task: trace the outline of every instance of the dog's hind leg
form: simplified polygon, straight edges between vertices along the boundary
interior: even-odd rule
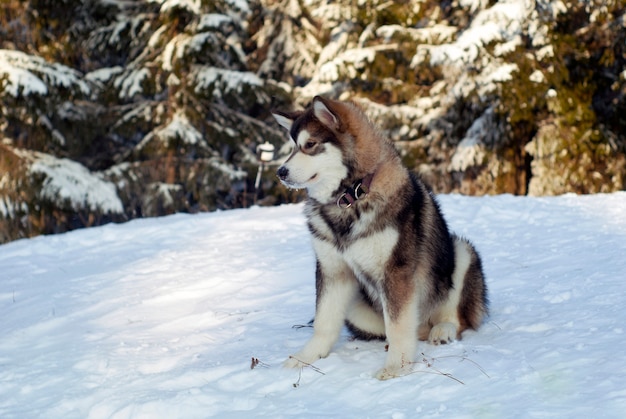
[[[453,287],[444,301],[435,311],[431,318],[433,326],[428,338],[429,342],[433,344],[441,344],[448,343],[458,338],[463,330],[470,328],[476,329],[480,324],[487,310],[486,292],[480,259],[472,245],[467,241],[453,235],[455,251],[455,269],[452,276],[453,282]]]
[[[487,287],[482,267],[482,263],[479,254],[471,243],[464,239],[456,238],[456,240],[464,244],[466,250],[469,256],[469,266],[464,274],[463,285],[458,310],[461,327],[460,333],[466,329],[477,329],[482,323],[484,319],[488,314],[488,304]]]

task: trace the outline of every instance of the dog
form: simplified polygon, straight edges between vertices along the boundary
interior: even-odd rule
[[[288,131],[294,146],[290,155],[277,171],[278,178],[286,187],[307,190],[305,213],[316,258],[316,305],[312,336],[302,350],[287,359],[284,366],[294,368],[310,364],[329,354],[344,324],[359,339],[387,339],[388,349],[384,366],[376,372],[375,377],[384,380],[405,375],[411,372],[419,338],[436,345],[454,341],[467,329],[478,329],[488,312],[487,290],[480,257],[471,242],[450,233],[434,194],[422,180],[403,166],[400,156],[391,141],[383,136],[355,103],[337,101],[316,96],[307,110],[290,112],[271,111],[277,122]]]

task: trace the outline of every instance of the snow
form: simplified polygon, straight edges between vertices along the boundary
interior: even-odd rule
[[[0,216],[6,218],[13,218],[17,212],[28,213],[28,208],[25,202],[18,203],[14,202],[10,197],[4,196],[0,198]],[[0,186],[2,186],[2,178],[0,178]]]
[[[29,171],[32,175],[43,175],[43,182],[40,192],[41,196],[61,208],[65,208],[67,201],[73,210],[86,209],[93,211],[101,211],[105,213],[123,213],[123,205],[117,194],[115,186],[101,178],[98,174],[91,173],[88,169],[79,163],[65,158],[60,159],[48,154],[20,149],[13,149],[14,153],[30,162]]]
[[[233,167],[216,158],[211,158],[210,163],[211,167],[217,169],[221,174],[226,175],[231,181],[236,180],[241,180],[247,178],[247,173],[243,170]]]
[[[125,71],[114,80],[114,87],[119,89],[119,99],[132,99],[132,97],[143,92],[142,83],[150,76],[150,72],[148,68],[131,69]]]
[[[426,28],[418,28],[420,29],[409,28],[399,25],[384,25],[376,29],[376,35],[383,38],[387,43],[391,41],[395,35],[399,33],[405,36],[409,36],[414,42],[432,44],[441,44],[445,42],[452,42],[459,29],[457,27],[440,24],[435,24]]]
[[[248,0],[226,0],[226,3],[230,5],[233,8],[241,12],[242,13],[250,13],[249,3]]]
[[[454,171],[465,171],[468,167],[481,165],[485,156],[485,148],[483,139],[487,136],[489,127],[488,123],[493,117],[493,107],[489,107],[484,113],[472,123],[465,136],[458,145],[451,159],[450,169]]]
[[[547,45],[536,52],[535,54],[538,61],[542,61],[546,58],[550,57],[554,57],[554,50],[552,45]]]
[[[59,87],[77,90],[87,95],[90,91],[89,86],[81,78],[80,73],[66,66],[56,63],[48,63],[43,58],[18,51],[6,50],[0,50],[0,87],[16,98],[21,95],[26,96],[31,94],[46,95],[49,87]],[[7,81],[2,81],[3,77]]]
[[[518,71],[518,66],[515,64],[505,64],[497,67],[494,71],[489,73],[485,80],[488,82],[503,82],[508,81],[513,79],[512,73]]]
[[[183,55],[184,48],[190,37],[186,34],[179,34],[169,41],[165,47],[161,56],[162,64],[162,68],[167,71],[172,71],[173,69],[174,58],[181,59]]]
[[[195,14],[200,14],[200,0],[149,0],[153,2],[161,3],[161,7],[160,9],[161,13],[167,12],[177,8],[183,9]]]
[[[125,20],[123,21],[117,22],[113,24],[114,28],[112,32],[108,41],[109,46],[110,45],[114,45],[120,42],[121,40],[120,34],[122,34],[124,30],[125,31],[127,26],[129,22]]]
[[[529,76],[529,80],[535,83],[542,83],[546,82],[546,79],[541,70],[536,70]]]
[[[185,46],[191,51],[195,53],[200,53],[205,46],[209,45],[214,45],[218,44],[218,40],[217,36],[213,33],[200,33],[193,36],[188,39]]]
[[[195,92],[199,93],[202,91],[209,91],[208,93],[216,97],[220,97],[225,93],[230,93],[235,92],[240,94],[243,90],[244,86],[256,86],[260,87],[264,85],[263,80],[251,72],[236,71],[209,66],[195,66],[193,73],[195,81]]]
[[[85,79],[93,82],[102,83],[106,83],[113,77],[123,72],[123,67],[118,66],[111,67],[101,68],[88,73],[85,75]]]
[[[484,100],[497,88],[497,84],[510,80],[518,69],[515,64],[508,63],[500,57],[506,56],[522,44],[522,35],[527,28],[529,22],[533,22],[534,3],[528,0],[502,0],[488,7],[488,1],[463,1],[464,7],[477,11],[468,28],[458,32],[456,39],[451,38],[459,28],[451,28],[441,25],[413,30],[412,37],[421,36],[425,41],[419,42],[411,64],[411,68],[418,68],[427,63],[432,66],[442,66],[447,78],[456,81],[450,90],[451,96],[450,100],[456,101],[458,97],[467,97],[475,92]],[[393,35],[393,27],[380,32],[388,37]],[[478,74],[469,76],[466,70],[469,66],[474,68]],[[493,47],[493,53],[486,52]]]
[[[126,418],[363,417],[424,418],[525,417],[622,417],[626,406],[624,327],[626,252],[626,192],[604,195],[534,198],[505,195],[477,198],[449,195],[439,197],[452,229],[472,239],[482,254],[491,298],[491,314],[483,326],[454,344],[436,347],[420,342],[414,374],[381,383],[371,376],[385,359],[384,342],[352,341],[345,331],[329,357],[314,363],[318,369],[286,370],[279,366],[288,355],[299,349],[311,335],[311,328],[292,328],[307,323],[314,314],[314,261],[301,204],[149,219],[18,241],[0,246],[0,418]],[[252,357],[260,361],[252,370]]]
[[[462,64],[470,63],[476,60],[482,47],[494,42],[504,43],[515,39],[521,42],[519,36],[522,31],[524,21],[533,9],[533,2],[526,0],[503,0],[486,9],[480,11],[473,20],[469,28],[462,32],[455,42],[448,44],[432,46],[420,46],[420,48],[427,48],[430,53],[430,61],[432,65],[451,63]]]
[[[201,32],[212,29],[219,29],[222,25],[233,24],[233,18],[223,14],[211,13],[202,15],[197,30]]]
[[[172,206],[174,203],[174,199],[172,195],[174,193],[179,192],[183,189],[181,185],[175,185],[159,182],[154,182],[151,186],[157,190],[157,196],[158,196],[164,199],[164,206]]]
[[[357,78],[362,71],[370,64],[374,61],[378,47],[370,47],[368,48],[350,49],[342,53],[332,60],[323,64],[320,68],[317,78],[321,83],[332,81],[339,79],[341,74],[345,73],[348,78]],[[383,48],[388,48],[388,46],[383,46]]]
[[[203,143],[203,136],[189,121],[186,115],[181,111],[179,111],[173,115],[172,119],[166,126],[155,131],[156,134],[161,140],[168,141],[178,138],[184,143],[190,145]]]

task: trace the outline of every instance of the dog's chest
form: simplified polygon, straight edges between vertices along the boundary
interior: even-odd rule
[[[396,247],[399,237],[399,231],[390,225],[386,226],[380,224],[375,213],[361,213],[358,217],[348,212],[333,216],[319,211],[312,211],[308,213],[309,228],[315,239],[320,240],[332,246],[335,252],[339,253],[342,258],[359,277],[371,279],[382,278],[387,263]]]
[[[346,262],[352,269],[358,275],[369,280],[375,280],[382,279],[387,265],[397,244],[399,233],[395,228],[388,227],[382,230],[360,238],[351,243],[342,253],[343,257]]]
[[[345,210],[332,206],[326,207],[309,206],[306,210],[307,219],[310,232],[317,238],[333,243],[337,248],[344,249],[348,247],[354,242],[365,236],[369,235],[376,229],[373,223],[375,216],[375,212],[359,212],[351,210]]]

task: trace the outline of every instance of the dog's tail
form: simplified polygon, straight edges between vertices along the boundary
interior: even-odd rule
[[[364,290],[361,290],[359,297],[350,308],[347,314],[345,322],[348,329],[355,338],[363,340],[385,340],[385,327],[382,313],[378,312]]]
[[[453,274],[453,282],[456,284],[462,284],[458,307],[458,311],[460,326],[459,333],[466,329],[477,329],[488,314],[488,304],[487,287],[485,282],[481,259],[475,247],[467,239],[453,235],[454,246],[455,250],[455,270]]]

